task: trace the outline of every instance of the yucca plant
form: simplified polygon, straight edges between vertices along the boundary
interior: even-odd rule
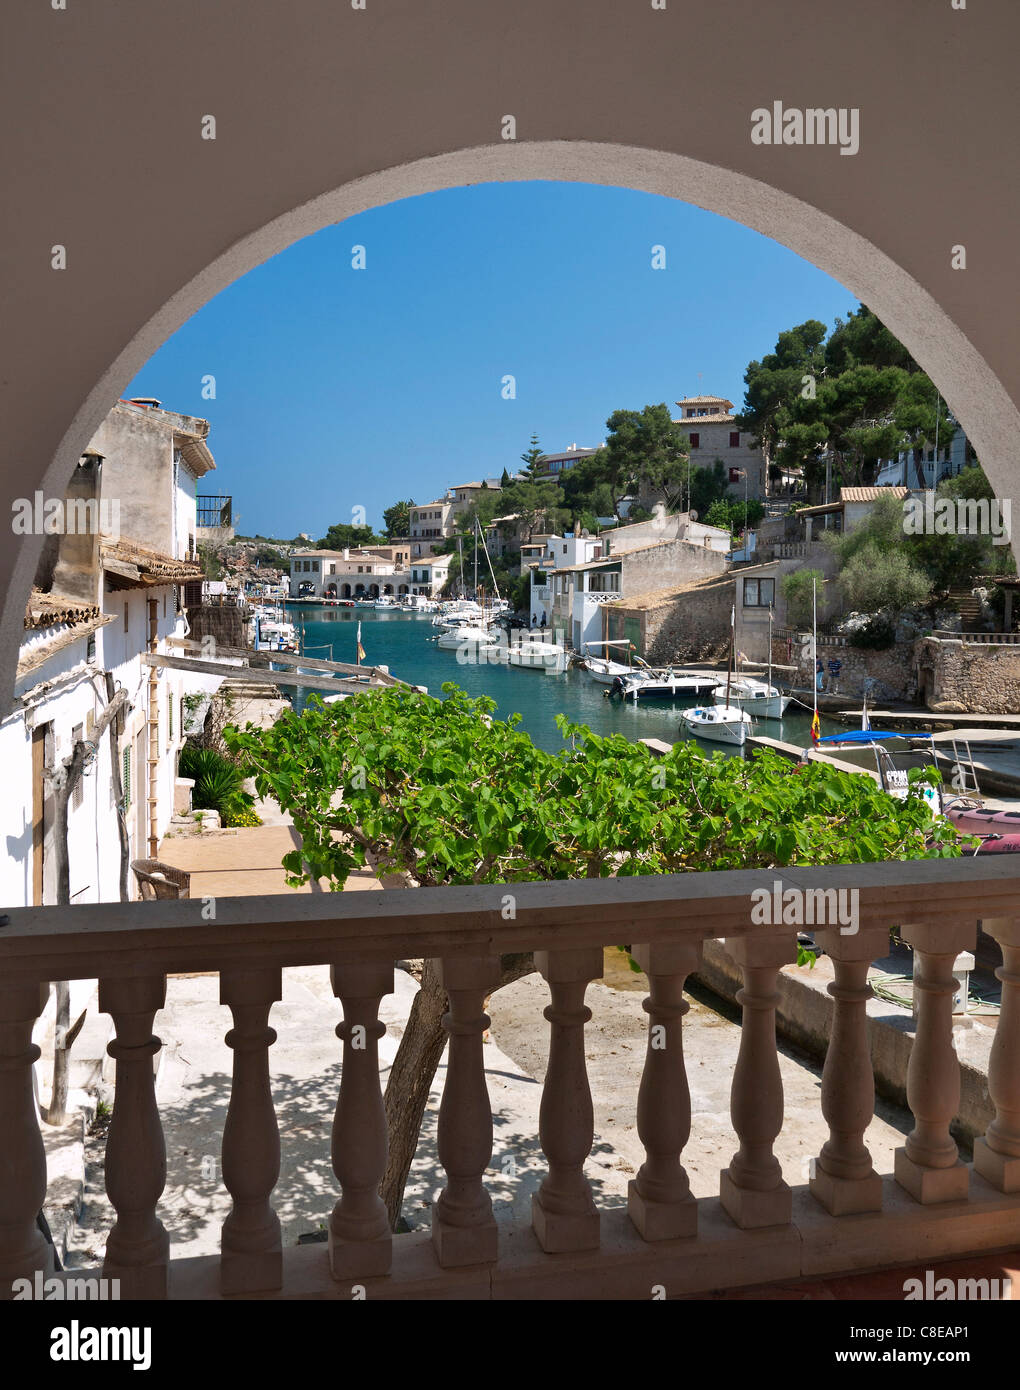
[[[179,774],[184,777],[193,778],[195,782],[193,802],[196,809],[210,809],[218,811],[225,823],[231,815],[251,809],[255,799],[243,789],[244,772],[232,762],[213,750],[184,747],[181,752],[179,762]]]

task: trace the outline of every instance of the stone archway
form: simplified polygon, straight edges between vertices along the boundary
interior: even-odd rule
[[[349,583],[344,583],[342,586],[342,592],[341,596],[345,599],[350,599],[352,596],[351,591],[351,587]]]
[[[299,239],[361,211],[413,195],[487,181],[553,179],[625,187],[679,199],[731,219],[776,240],[825,271],[873,309],[936,382],[974,447],[1000,499],[1012,496],[1020,475],[1014,442],[1020,437],[1020,410],[969,338],[917,279],[866,238],[817,207],[748,175],[670,152],[618,144],[555,140],[470,147],[382,170],[351,181],[288,212],[243,237],[180,288],[134,335],[92,388],[74,416],[42,478],[24,481],[60,496],[85,446],[124,387],[173,331],[232,281]],[[25,604],[43,541],[42,536],[25,536],[14,550],[13,563],[0,557],[0,583],[7,580],[0,630],[0,714],[9,709]]]

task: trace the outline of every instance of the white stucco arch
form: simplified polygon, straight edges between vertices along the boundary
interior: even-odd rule
[[[726,168],[671,153],[619,144],[578,141],[536,141],[465,148],[385,169],[347,182],[243,236],[177,291],[138,329],[82,402],[43,477],[30,483],[52,496],[61,494],[84,447],[124,388],[168,337],[223,288],[299,239],[356,214],[407,197],[477,183],[544,179],[623,187],[677,199],[731,219],[777,241],[825,272],[870,306],[934,380],[974,446],[998,497],[1010,499],[1020,477],[1016,448],[1020,435],[1020,414],[1001,382],[954,320],[912,276],[874,244],[820,209],[768,184]],[[26,601],[44,538],[22,538],[0,621],[0,667],[3,671],[2,710],[9,708]]]

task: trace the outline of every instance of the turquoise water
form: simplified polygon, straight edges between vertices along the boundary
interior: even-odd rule
[[[553,752],[564,746],[554,718],[559,712],[603,735],[618,731],[633,739],[652,737],[675,742],[679,735],[679,712],[687,702],[638,704],[605,698],[603,689],[578,668],[559,674],[502,665],[461,663],[457,652],[439,649],[431,639],[436,633],[431,617],[362,609],[339,609],[300,604],[288,606],[288,615],[302,634],[301,650],[311,657],[347,662],[356,661],[356,631],[360,620],[367,664],[384,664],[399,679],[428,688],[430,694],[442,697],[441,684],[452,680],[472,696],[487,695],[496,700],[499,719],[518,712],[522,717],[520,726],[540,747]],[[810,713],[792,706],[782,721],[760,720],[752,731],[802,746],[809,744]],[[695,739],[707,752],[724,751],[740,756],[741,749]],[[838,732],[843,726],[822,717],[822,733]],[[305,692],[298,686],[296,700],[298,709],[304,704]]]

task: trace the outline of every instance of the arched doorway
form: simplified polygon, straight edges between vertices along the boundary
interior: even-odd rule
[[[345,599],[351,599],[351,587],[349,583],[344,583],[342,586],[342,592],[341,596]]]
[[[183,322],[234,280],[301,238],[359,212],[413,195],[482,182],[548,179],[624,187],[674,198],[729,218],[779,242],[833,277],[875,312],[936,383],[975,449],[999,498],[1011,497],[1020,474],[1014,441],[1020,436],[1020,410],[964,332],[924,287],[877,246],[828,213],[772,185],[727,168],[664,151],[619,144],[578,141],[538,141],[466,148],[382,170],[349,182],[290,211],[245,236],[176,291],[138,330],[91,390],[70,423],[42,479],[25,479],[50,495],[61,495],[84,449],[122,390],[155,351]],[[26,601],[44,538],[28,535],[14,550],[0,623],[0,715],[10,706]],[[838,168],[818,185],[826,197],[839,182]]]

